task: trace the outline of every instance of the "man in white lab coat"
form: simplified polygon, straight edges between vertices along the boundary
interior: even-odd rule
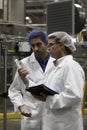
[[[33,96],[39,99],[40,100],[45,101],[45,110],[43,118],[43,130],[83,130],[83,123],[81,107],[83,95],[83,91],[85,78],[84,72],[81,66],[73,59],[72,52],[74,52],[76,49],[74,43],[73,43],[71,38],[67,33],[63,32],[57,32],[50,34],[48,37],[48,48],[52,57],[56,59],[54,63],[55,67],[56,68],[49,73],[47,80],[45,83],[46,87],[47,86],[60,94],[56,94],[53,96],[48,96],[42,93],[41,94],[43,95],[38,97],[34,95]]]
[[[23,66],[17,69],[17,71],[15,75],[15,77],[8,91],[10,100],[14,105],[15,111],[16,113],[18,109],[20,111],[22,115],[21,122],[21,130],[41,130],[41,125],[42,119],[41,121],[42,116],[43,106],[43,102],[38,100],[31,95],[30,93],[25,90],[27,86],[29,87],[43,83],[47,75],[49,75],[50,71],[52,70],[53,64],[53,58],[50,57],[50,55],[47,50],[48,38],[46,34],[42,31],[38,30],[33,30],[29,35],[28,39],[29,43],[32,48],[33,52],[31,55],[21,60]],[[27,77],[26,79],[26,75],[28,75]]]

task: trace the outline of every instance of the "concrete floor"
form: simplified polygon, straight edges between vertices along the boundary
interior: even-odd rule
[[[21,130],[20,125],[20,119],[10,119],[8,120],[7,121],[7,126],[6,130]],[[87,115],[84,115],[84,120],[83,118],[84,124],[84,130],[87,130]],[[0,130],[5,130],[5,128],[3,126],[3,120],[0,120]]]
[[[10,119],[8,120],[7,121],[7,126],[6,130],[21,130],[20,125],[20,119]],[[0,120],[0,130],[5,130],[5,127],[3,127],[3,120]]]

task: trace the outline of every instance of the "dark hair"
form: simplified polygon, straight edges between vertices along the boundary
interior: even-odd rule
[[[40,38],[47,46],[48,42],[48,37],[47,36],[43,31],[39,30],[34,30],[31,32],[30,33],[28,37],[28,42],[30,43],[32,39],[36,38]]]
[[[72,54],[72,52],[69,48],[65,46],[65,50],[68,55],[71,54]]]

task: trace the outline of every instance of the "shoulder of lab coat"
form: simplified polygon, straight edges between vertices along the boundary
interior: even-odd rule
[[[22,61],[25,66],[26,64],[26,62],[31,63],[36,62],[36,59],[33,52],[30,56],[26,57],[21,60]]]
[[[58,109],[67,107],[79,104],[80,103],[81,103],[83,95],[83,90],[84,86],[85,76],[84,72],[81,66],[75,61],[70,57],[68,55],[59,66],[56,67],[59,68],[57,67],[61,68],[60,67],[64,69],[63,78],[62,76],[64,83],[64,89],[61,93],[60,91],[59,94],[55,94],[54,96],[48,96],[46,102],[46,107],[52,109]],[[58,69],[57,71],[59,71]]]

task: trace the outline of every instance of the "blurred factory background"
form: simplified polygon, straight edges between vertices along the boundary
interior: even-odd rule
[[[16,124],[17,122],[18,124],[18,129],[20,130],[20,122],[17,121],[20,117],[20,114],[14,114],[13,111],[13,105],[10,101],[7,96],[7,91],[14,77],[14,72],[15,74],[16,67],[14,63],[14,59],[16,58],[20,59],[27,56],[31,54],[32,51],[29,46],[27,40],[28,33],[35,29],[40,29],[48,33],[48,34],[55,31],[61,31],[59,30],[65,31],[72,35],[75,40],[75,43],[77,47],[77,51],[78,52],[74,53],[74,58],[81,64],[85,71],[86,77],[86,83],[85,87],[83,103],[82,108],[83,106],[83,111],[84,117],[87,113],[87,0],[0,0],[0,119],[2,124],[3,122],[3,125],[0,124],[0,130],[11,130],[6,127],[7,125],[7,120],[9,124],[9,119],[16,119]],[[87,125],[85,124],[84,130],[86,130]],[[11,127],[9,128],[12,128],[12,124],[10,125]],[[87,118],[85,119],[83,120],[87,120]],[[13,125],[15,124],[14,122]]]

